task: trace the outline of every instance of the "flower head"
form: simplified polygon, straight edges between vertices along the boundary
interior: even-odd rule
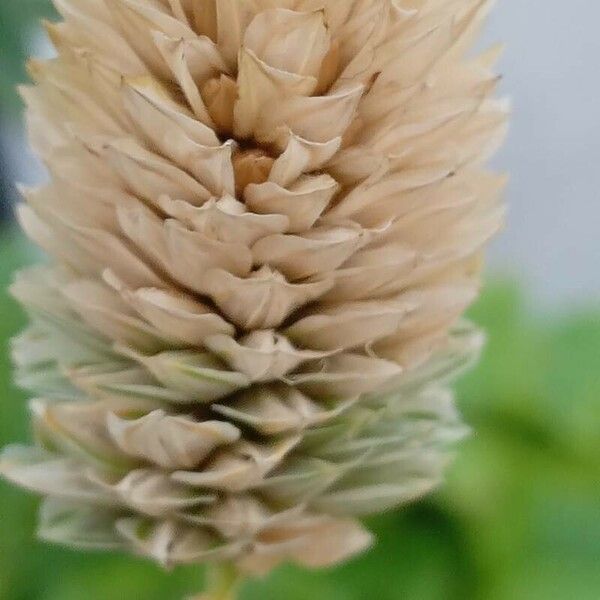
[[[36,446],[7,448],[0,463],[3,476],[44,496],[40,535],[48,540],[84,548],[128,549],[166,564],[230,561],[247,571],[263,572],[288,559],[314,568],[340,561],[368,547],[372,538],[356,518],[395,507],[424,495],[439,483],[453,443],[466,431],[454,408],[447,381],[479,352],[482,335],[460,318],[477,294],[484,247],[503,222],[502,179],[481,166],[503,138],[506,105],[494,99],[493,51],[476,58],[464,58],[490,3],[474,0],[54,0],[64,20],[47,26],[59,57],[29,64],[35,85],[23,88],[32,142],[52,174],[49,184],[25,191],[19,215],[23,228],[52,258],[51,264],[20,273],[11,291],[32,316],[29,328],[13,342],[18,382],[37,395],[31,406]]]

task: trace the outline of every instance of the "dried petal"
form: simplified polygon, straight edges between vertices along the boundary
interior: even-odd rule
[[[40,532],[45,539],[82,548],[129,550],[167,566],[226,561],[251,574],[263,574],[286,560],[312,567],[330,566],[368,548],[372,538],[354,518],[390,509],[426,494],[441,481],[454,444],[466,434],[450,394],[449,381],[476,359],[483,336],[460,318],[478,293],[485,246],[504,223],[503,179],[481,166],[503,139],[509,106],[493,97],[499,81],[493,71],[497,50],[472,58],[467,52],[492,2],[482,0],[54,0],[63,22],[46,25],[57,58],[27,65],[34,84],[22,87],[32,144],[49,170],[50,182],[36,189],[23,188],[18,217],[27,234],[50,255],[51,266],[27,270],[11,288],[33,322],[12,344],[17,383],[41,397],[31,403],[36,447],[8,449],[0,459],[0,475],[45,497]]]

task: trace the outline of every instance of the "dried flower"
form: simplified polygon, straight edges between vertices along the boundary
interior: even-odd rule
[[[464,434],[447,381],[478,354],[482,335],[460,318],[477,294],[484,246],[503,223],[502,179],[481,167],[503,138],[507,108],[492,97],[497,81],[491,69],[497,52],[464,58],[490,4],[480,0],[54,0],[65,21],[47,26],[59,58],[29,64],[36,85],[24,88],[31,140],[52,174],[50,184],[27,190],[18,212],[23,228],[52,258],[52,263],[19,274],[11,290],[32,317],[29,329],[13,342],[19,384],[39,396],[30,404],[36,445],[6,449],[0,463],[3,476],[46,497],[41,512],[41,537],[80,548],[127,549],[168,565],[228,561],[244,572],[263,573],[287,559],[313,568],[339,562],[369,546],[372,537],[356,519],[417,499],[439,484],[452,444]]]

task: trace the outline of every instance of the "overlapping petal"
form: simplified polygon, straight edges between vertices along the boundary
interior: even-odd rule
[[[367,548],[373,540],[356,518],[392,508],[426,494],[442,480],[452,445],[466,433],[447,390],[450,381],[477,357],[483,336],[460,317],[477,296],[484,248],[503,223],[502,179],[482,166],[504,137],[508,105],[494,98],[496,49],[475,58],[465,56],[491,4],[486,0],[134,0],[54,0],[64,21],[47,26],[58,57],[28,65],[35,85],[22,87],[32,144],[48,168],[52,181],[38,189],[24,189],[18,216],[25,231],[50,257],[53,264],[19,274],[11,290],[30,315],[31,326],[12,343],[18,383],[38,396],[31,404],[35,446],[9,448],[0,456],[0,475],[44,497],[39,532],[44,539],[77,547],[128,550],[166,565],[229,561],[250,573],[263,573],[289,559],[309,567],[330,566]]]

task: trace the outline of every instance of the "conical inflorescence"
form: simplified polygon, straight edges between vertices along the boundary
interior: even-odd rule
[[[52,176],[44,187],[24,190],[18,213],[22,227],[52,260],[18,275],[11,291],[31,316],[29,328],[13,342],[18,383],[36,397],[30,402],[35,445],[6,448],[0,462],[0,472],[15,483],[44,496],[40,530],[42,538],[80,548],[125,549],[167,565],[225,561],[251,573],[263,573],[284,560],[314,567],[337,563],[368,547],[372,538],[357,519],[415,500],[439,484],[453,445],[466,431],[453,405],[448,381],[477,355],[483,336],[460,317],[478,294],[483,248],[503,223],[502,179],[482,166],[504,137],[507,106],[495,99],[494,50],[473,58],[467,54],[490,5],[483,0],[54,0],[64,21],[47,26],[58,57],[29,63],[34,85],[23,88],[31,140]]]

